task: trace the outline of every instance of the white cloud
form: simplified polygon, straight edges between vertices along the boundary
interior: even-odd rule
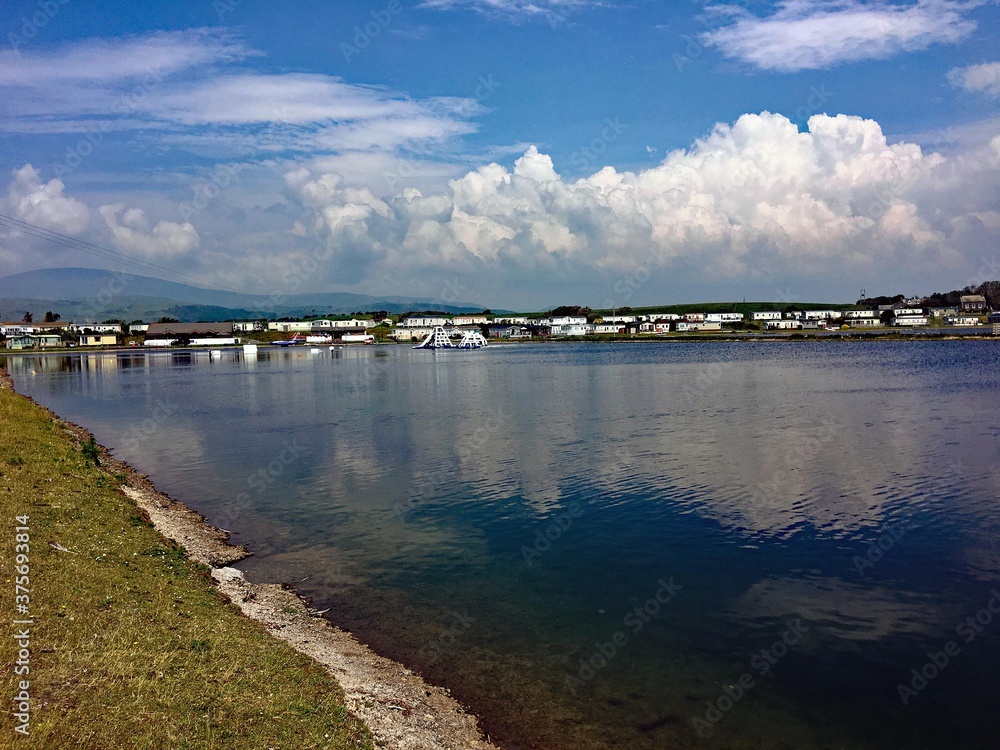
[[[13,171],[13,179],[8,189],[7,200],[17,217],[25,221],[53,230],[64,233],[78,233],[87,227],[90,221],[90,211],[84,203],[64,195],[64,185],[58,178],[42,184],[39,172],[30,164],[26,164],[21,168]]]
[[[701,38],[705,45],[719,49],[728,57],[767,70],[789,72],[807,69],[824,69],[843,63],[890,58],[899,53],[923,50],[934,44],[954,44],[967,38],[976,29],[976,23],[966,16],[976,2],[961,3],[948,0],[921,0],[915,3],[863,2],[856,0],[786,0],[769,16],[759,17],[737,6],[721,5],[708,9],[722,14],[727,22],[718,29],[704,33]]]
[[[132,81],[152,75],[161,76],[217,63],[235,61],[256,54],[226,32],[218,29],[193,29],[188,31],[156,32],[147,35],[110,40],[90,40],[60,48],[54,51],[0,51],[0,86],[16,86],[28,88],[42,88],[54,83],[87,84]]]
[[[198,233],[190,223],[178,223],[167,221],[160,221],[150,229],[150,223],[141,209],[127,209],[121,204],[100,206],[99,211],[111,232],[116,244],[127,251],[161,259],[168,259],[184,255],[198,246],[200,241]]]
[[[335,76],[293,73],[274,73],[227,69],[231,63],[257,54],[219,30],[162,32],[125,40],[83,42],[51,52],[0,52],[0,96],[6,103],[0,118],[0,130],[19,133],[83,133],[106,138],[108,133],[123,131],[155,131],[157,146],[194,148],[228,158],[287,151],[323,153],[358,150],[389,150],[421,143],[435,143],[474,131],[471,119],[485,110],[474,98],[438,97],[417,100],[385,87],[353,84]]]
[[[514,20],[543,19],[554,23],[565,22],[571,14],[590,7],[601,7],[607,4],[601,0],[425,0],[419,7],[442,10],[469,8],[485,15],[491,15]]]
[[[333,252],[332,266],[355,279],[390,273],[410,279],[437,273],[538,278],[549,272],[564,281],[602,283],[608,297],[614,296],[614,281],[640,271],[646,276],[697,268],[700,279],[763,278],[777,272],[816,278],[844,268],[928,273],[961,268],[966,258],[951,242],[954,229],[947,220],[990,207],[968,205],[967,187],[978,169],[986,170],[984,180],[997,180],[997,170],[980,159],[953,162],[908,143],[889,144],[877,123],[857,117],[816,115],[810,119],[808,132],[801,132],[784,116],[767,113],[742,116],[734,125],[720,125],[689,149],[671,152],[657,167],[634,173],[607,167],[583,179],[568,182],[559,175],[550,157],[530,147],[510,170],[496,163],[480,167],[450,182],[446,192],[428,195],[410,189],[382,198],[347,184],[336,174],[299,169],[285,178],[293,196],[313,217],[303,225],[312,227]]]
[[[953,85],[974,92],[981,92],[994,97],[1000,96],[1000,62],[992,62],[960,68],[955,68],[949,72],[949,79]]]

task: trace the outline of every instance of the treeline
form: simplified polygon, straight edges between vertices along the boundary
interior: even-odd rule
[[[922,305],[930,307],[957,307],[960,303],[960,297],[968,295],[982,295],[990,308],[997,309],[1000,305],[1000,281],[987,281],[977,285],[971,285],[959,290],[954,290],[947,292],[936,292],[922,299]],[[905,295],[900,294],[893,296],[881,296],[859,299],[856,304],[860,306],[875,306],[896,304],[902,302],[906,299]]]

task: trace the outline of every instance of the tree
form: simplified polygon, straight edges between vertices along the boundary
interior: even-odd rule
[[[26,311],[22,318],[22,322],[31,324],[33,321],[33,316],[31,312]]]
[[[57,313],[53,313],[52,311],[46,311],[44,318],[44,323],[53,323],[57,321],[61,318],[61,315]]]
[[[159,319],[158,323],[178,323],[179,320],[168,316],[164,316]]]

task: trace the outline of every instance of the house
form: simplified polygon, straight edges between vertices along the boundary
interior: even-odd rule
[[[256,320],[253,321],[237,321],[233,323],[234,327],[234,331],[246,333],[266,330],[264,321]],[[130,325],[130,330],[134,332],[136,327]]]
[[[60,346],[62,342],[60,334],[23,334],[8,338],[7,343],[7,348],[16,350],[34,348],[48,348]]]
[[[960,306],[961,312],[968,312],[981,313],[986,311],[986,301],[984,295],[964,295],[960,297]]]
[[[893,326],[924,326],[928,325],[928,319],[926,316],[918,314],[896,314],[893,319]]]
[[[502,325],[523,326],[528,324],[528,317],[497,317],[490,322],[493,324]]]
[[[792,319],[786,320],[766,320],[764,326],[765,330],[797,330],[802,328],[802,324],[800,321]]]
[[[133,323],[128,325],[130,335],[134,335],[142,333],[143,335],[148,330],[149,324],[141,323]]]
[[[812,310],[803,312],[805,320],[830,320],[839,317],[838,313],[832,310]]]
[[[502,324],[498,325],[494,324],[489,326],[489,336],[492,338],[507,338],[511,339],[526,338],[530,338],[531,334],[530,330],[523,326],[509,325]]]
[[[927,312],[930,317],[944,318],[946,317],[958,315],[958,306],[939,306],[937,307],[931,307],[927,308]]]
[[[114,333],[81,333],[79,339],[80,346],[113,346],[118,344],[118,336]]]
[[[759,311],[751,313],[751,321],[757,322],[771,320],[782,320],[782,313],[779,311]]]
[[[717,331],[721,331],[721,323],[714,321],[710,322],[706,321],[695,322],[687,321],[677,321],[675,324],[677,332],[694,332]]]
[[[583,336],[592,333],[592,327],[585,322],[583,323],[553,324],[551,328],[551,335],[556,336]]]
[[[692,323],[702,322],[705,321],[705,313],[700,313],[695,312],[684,314],[683,319],[685,322]]]
[[[35,340],[33,335],[23,334],[15,334],[7,338],[6,345],[8,349],[17,350],[26,349],[35,347]]]
[[[439,326],[444,326],[450,322],[447,318],[440,316],[409,316],[399,322],[400,326],[411,328],[433,328]]]
[[[858,310],[847,310],[842,313],[844,318],[848,320],[865,319],[878,319],[878,314],[876,311],[868,309],[862,309]],[[861,324],[865,326],[869,324]]]
[[[313,327],[313,321],[272,321],[268,323],[268,330],[287,333],[307,333],[311,331]]]
[[[107,333],[118,334],[122,333],[122,325],[119,323],[101,323],[93,322],[75,323],[69,324],[69,329],[75,333]]]
[[[908,306],[902,303],[900,303],[891,307],[892,314],[897,317],[900,316],[922,316],[924,313],[922,308]]]
[[[945,325],[958,326],[973,326],[982,324],[979,316],[959,315],[945,317],[943,321]]]
[[[483,325],[488,323],[488,318],[483,315],[469,315],[465,316],[458,316],[453,319],[453,325],[457,326],[470,325]]]
[[[878,327],[882,324],[880,318],[876,317],[854,317],[850,318],[846,318],[846,323],[852,327]]]
[[[598,335],[619,334],[624,334],[626,330],[626,325],[624,324],[603,322],[605,323],[597,323],[593,325],[593,333]]]
[[[20,322],[2,322],[0,325],[0,334],[8,338],[25,335],[32,335],[40,332],[39,325]]]
[[[611,315],[611,316],[602,316],[602,322],[606,324],[627,324],[636,322],[636,317],[631,315]]]
[[[423,340],[428,335],[433,332],[433,327],[409,327],[399,326],[394,328],[388,333],[388,337],[398,342],[418,342]]]
[[[195,323],[150,323],[143,346],[169,346],[185,340],[189,346],[221,346],[239,343],[234,336],[234,324],[230,322],[219,323],[209,322],[199,322]]]
[[[705,321],[708,322],[728,323],[737,322],[742,322],[744,318],[743,313],[727,312],[721,312],[719,313],[710,313],[705,316]]]

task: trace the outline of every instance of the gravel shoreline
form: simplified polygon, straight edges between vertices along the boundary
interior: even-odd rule
[[[485,739],[477,721],[446,689],[429,684],[402,664],[380,656],[317,613],[290,587],[280,584],[255,584],[246,580],[241,571],[228,566],[253,554],[246,547],[229,544],[229,533],[209,525],[203,516],[157,490],[144,475],[110,455],[106,448],[98,446],[102,469],[108,476],[120,482],[120,490],[135,503],[162,535],[185,547],[190,558],[211,568],[211,573],[219,591],[250,618],[262,624],[273,636],[280,638],[327,669],[344,689],[346,708],[368,725],[377,746],[397,750],[496,750],[497,746]],[[86,429],[65,420],[39,404],[77,443],[85,443],[93,437]],[[0,388],[15,390],[10,376],[0,368]]]

